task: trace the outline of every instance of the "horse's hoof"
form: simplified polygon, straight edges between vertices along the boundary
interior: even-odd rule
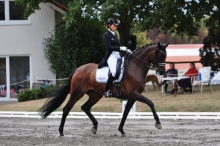
[[[91,130],[93,134],[96,134],[97,131],[93,126]]]
[[[64,134],[60,134],[60,137],[64,136]]]
[[[126,137],[126,133],[120,135],[123,137]]]
[[[119,131],[119,133],[120,131],[122,136],[126,136],[126,134],[122,129],[118,129]]]
[[[162,129],[162,128],[161,124],[155,124],[155,127],[158,129]]]

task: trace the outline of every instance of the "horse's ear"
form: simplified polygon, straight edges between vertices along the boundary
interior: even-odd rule
[[[157,46],[161,46],[160,41],[159,43],[158,41]]]
[[[168,43],[164,45],[165,49],[169,44],[169,42],[166,42]]]
[[[167,44],[162,44],[159,42],[158,41],[157,45],[160,49],[161,45],[164,49],[165,48],[169,45],[169,42],[165,43]]]

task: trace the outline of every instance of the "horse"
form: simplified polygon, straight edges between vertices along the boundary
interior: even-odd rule
[[[140,48],[135,50],[132,54],[128,53],[125,55],[129,56],[125,61],[124,69],[124,74],[122,79],[120,83],[121,90],[123,94],[123,99],[126,98],[127,99],[127,103],[120,123],[118,129],[122,136],[127,136],[123,128],[128,114],[131,108],[136,101],[138,101],[146,104],[150,107],[156,122],[155,125],[156,128],[161,129],[162,128],[161,123],[155,109],[154,104],[151,100],[141,95],[145,87],[145,78],[147,74],[150,67],[154,68],[158,74],[163,75],[165,74],[165,61],[167,56],[166,52],[166,48],[169,44],[160,44],[159,42],[156,44],[148,44]],[[84,65],[83,65],[73,71],[70,75],[65,85],[59,88],[54,96],[49,98],[39,110],[39,113],[42,118],[45,118],[49,115],[55,110],[63,103],[69,93],[70,95],[69,100],[63,109],[63,112],[59,129],[60,136],[64,136],[63,129],[67,115],[77,101],[80,99],[86,94],[88,95],[88,100],[81,107],[81,108],[91,120],[93,124],[93,126],[91,130],[93,134],[96,134],[98,126],[98,122],[91,112],[91,108],[102,98],[105,90],[106,83],[98,83],[95,78],[96,71],[98,65],[94,63],[89,63]],[[112,96],[116,98],[116,88],[112,87]]]
[[[153,91],[155,91],[156,85],[157,85],[158,87],[160,87],[160,84],[158,80],[158,77],[156,75],[147,75],[145,80],[145,84],[151,81],[154,88]],[[157,84],[155,85],[155,84]]]

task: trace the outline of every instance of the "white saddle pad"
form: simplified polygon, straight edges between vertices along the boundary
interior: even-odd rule
[[[103,67],[100,69],[97,68],[96,73],[96,81],[100,83],[107,83],[109,71],[110,71],[109,68],[110,67]],[[119,76],[118,80],[114,80],[114,82],[120,82],[123,76],[124,68],[124,56],[122,59],[121,70],[121,72]]]

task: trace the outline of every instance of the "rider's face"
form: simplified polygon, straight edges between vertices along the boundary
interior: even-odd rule
[[[113,32],[116,31],[117,27],[118,26],[113,24],[109,26],[111,27],[110,28]]]

